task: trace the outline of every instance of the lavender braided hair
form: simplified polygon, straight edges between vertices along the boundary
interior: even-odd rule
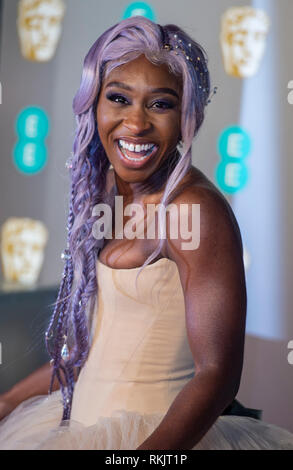
[[[93,207],[99,203],[114,204],[114,192],[106,190],[106,177],[110,164],[99,137],[96,119],[96,109],[102,81],[114,68],[135,59],[143,53],[154,64],[168,63],[170,71],[182,79],[183,86],[182,105],[181,134],[183,150],[166,157],[156,175],[151,175],[151,186],[165,188],[161,203],[165,208],[170,201],[175,189],[191,167],[191,144],[204,119],[204,111],[210,92],[210,84],[206,57],[202,48],[177,26],[173,25],[160,26],[141,16],[124,20],[105,31],[92,46],[85,58],[80,87],[74,98],[73,107],[77,123],[70,167],[71,184],[69,210],[67,225],[67,247],[64,253],[64,270],[54,311],[46,332],[46,345],[53,368],[49,392],[52,393],[54,377],[58,378],[63,398],[63,414],[61,424],[65,424],[70,418],[74,387],[74,372],[76,367],[80,372],[88,356],[90,345],[91,320],[95,301],[98,295],[98,282],[96,274],[96,264],[98,255],[104,244],[104,240],[98,240],[92,236],[92,227],[97,218],[92,216]],[[137,274],[161,252],[163,242],[162,238],[158,246],[145,262]],[[67,343],[72,343],[69,356],[64,359],[62,352]],[[159,223],[163,225],[163,213],[159,214]],[[143,188],[147,191],[149,187],[146,183]],[[64,378],[64,383],[61,375],[62,371]]]

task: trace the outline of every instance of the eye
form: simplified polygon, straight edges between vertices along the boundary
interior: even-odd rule
[[[174,104],[170,102],[166,101],[156,101],[152,106],[159,109],[169,109],[174,108]],[[159,106],[154,106],[157,105]]]
[[[114,93],[116,94],[111,93],[111,94],[106,95],[106,98],[109,100],[119,104],[124,104],[122,103],[128,102],[122,95],[118,94]]]

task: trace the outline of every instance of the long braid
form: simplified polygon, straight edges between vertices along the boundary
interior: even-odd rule
[[[104,192],[106,180],[105,175],[109,165],[107,156],[98,151],[102,149],[96,131],[95,135],[89,147],[89,154],[91,158],[90,165],[91,171],[87,173],[83,183],[88,190],[86,191],[80,190],[85,195],[81,203],[88,208],[83,210],[87,215],[87,221],[83,226],[83,234],[84,240],[81,253],[81,263],[84,268],[80,280],[79,285],[74,297],[72,313],[73,317],[72,321],[74,326],[75,345],[71,353],[70,359],[65,366],[70,372],[73,366],[82,367],[87,358],[89,350],[89,339],[88,320],[85,315],[85,309],[88,302],[95,296],[97,289],[96,269],[95,269],[97,254],[97,240],[92,237],[92,226],[96,219],[89,214],[95,204],[102,199]],[[70,386],[63,419],[69,419],[71,408],[74,388],[73,375],[71,375]],[[96,160],[96,166],[93,162],[93,158],[99,153],[102,158]],[[101,181],[100,191],[97,191],[97,181]],[[78,205],[74,203],[74,208]],[[79,197],[78,201],[82,200]]]
[[[92,128],[95,136],[89,136],[91,140],[83,152],[73,159],[71,177],[71,194],[68,218],[68,227],[67,257],[55,310],[48,329],[50,333],[56,321],[54,347],[48,346],[48,351],[52,358],[53,366],[50,388],[51,393],[54,377],[57,376],[63,396],[63,413],[62,422],[70,418],[71,409],[74,387],[74,367],[82,367],[88,355],[89,349],[89,336],[88,323],[85,311],[88,301],[94,297],[97,292],[97,282],[95,268],[97,249],[101,242],[92,237],[92,226],[96,219],[90,215],[95,204],[103,199],[105,194],[106,174],[109,167],[109,162],[99,140],[96,125],[87,127]],[[70,354],[70,359],[62,363],[61,352],[71,324],[73,328],[74,346]],[[77,129],[77,139],[88,134]],[[60,371],[64,372],[65,386],[61,378]],[[78,149],[75,141],[74,148]],[[76,261],[74,266],[72,259]],[[75,280],[75,288],[72,287]]]
[[[61,331],[63,315],[60,316],[60,311],[65,312],[68,310],[68,302],[72,286],[73,278],[73,271],[71,258],[67,256],[65,264],[60,288],[56,304],[55,310],[46,333],[46,342],[47,350],[50,356],[53,357],[52,361],[54,365],[49,388],[49,394],[51,394],[55,375],[57,375],[59,381],[62,387],[63,385],[58,370],[60,366],[60,360],[58,362],[60,346],[54,351],[51,349],[49,341],[53,335],[51,330],[55,321],[59,316],[59,320],[56,333],[57,339],[57,343],[62,335]],[[73,216],[72,203],[74,195],[74,185],[72,184],[71,190],[70,205],[67,225],[68,237],[72,228],[73,222]],[[67,242],[67,249],[69,245],[69,242]],[[66,252],[65,256],[69,254]]]

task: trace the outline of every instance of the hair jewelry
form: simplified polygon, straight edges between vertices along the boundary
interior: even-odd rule
[[[188,42],[188,51],[185,50],[182,39],[178,38],[178,34],[172,34],[172,40],[175,44],[173,46],[169,37],[168,31],[165,31],[161,25],[159,25],[162,35],[163,49],[169,51],[174,51],[176,55],[183,54],[186,60],[194,65],[197,75],[199,79],[199,88],[204,94],[209,90],[208,73],[206,66],[202,64],[201,57],[198,56],[194,58],[192,56],[192,44]],[[219,87],[215,86],[209,96],[206,97],[206,101],[205,105],[208,105],[211,101],[212,96],[217,93],[218,88]]]

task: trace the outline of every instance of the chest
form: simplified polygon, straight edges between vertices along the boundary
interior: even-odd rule
[[[160,240],[159,235],[159,223],[157,213],[144,211],[138,215],[134,213],[134,216],[124,216],[119,218],[114,208],[112,220],[111,237],[105,238],[103,246],[99,253],[99,260],[105,265],[115,269],[130,269],[142,266],[146,260],[155,250],[159,245]],[[166,240],[163,240],[163,246],[160,252],[151,263],[155,262],[162,257],[166,257],[165,246]]]

